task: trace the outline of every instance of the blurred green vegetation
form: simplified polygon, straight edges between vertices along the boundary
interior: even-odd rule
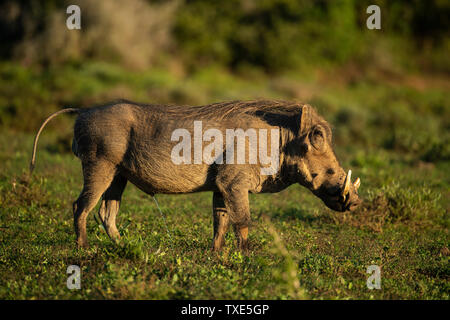
[[[278,298],[449,299],[450,119],[449,1],[313,0],[146,1],[142,0],[92,1],[18,1],[0,3],[0,162],[0,274],[0,297],[7,298]],[[88,107],[121,98],[147,103],[204,104],[225,100],[267,98],[303,101],[315,106],[333,127],[335,150],[344,168],[350,167],[362,179],[361,194],[366,203],[355,213],[338,214],[327,209],[302,187],[294,186],[276,195],[256,195],[251,197],[252,216],[255,222],[250,234],[253,251],[248,257],[234,251],[232,235],[227,235],[227,249],[218,256],[207,253],[212,231],[209,193],[160,197],[175,242],[170,244],[159,214],[142,192],[129,185],[117,223],[124,240],[120,247],[112,246],[100,226],[89,218],[89,236],[94,247],[86,251],[74,251],[70,206],[81,188],[80,164],[70,152],[74,118],[62,116],[48,126],[40,141],[35,178],[28,185],[24,179],[34,134],[47,115],[64,107]],[[68,263],[82,265],[86,290],[76,293],[65,290],[65,269]],[[365,268],[371,264],[383,265],[383,290],[374,293],[365,287]],[[79,4],[82,14],[82,30],[67,30],[65,8],[70,4]],[[374,3],[381,7],[381,30],[366,29],[367,7]],[[264,222],[267,215],[274,225]]]
[[[444,50],[449,50],[448,35],[449,30],[448,19],[450,8],[446,1],[352,1],[277,0],[249,1],[232,0],[218,6],[216,1],[193,0],[186,3],[176,20],[175,33],[180,48],[188,57],[188,61],[199,62],[212,61],[234,67],[250,64],[271,71],[296,68],[300,69],[310,65],[340,64],[352,61],[362,65],[370,64],[377,68],[382,62],[383,56],[387,54],[398,60],[390,63],[400,63],[404,67],[410,67],[428,53],[422,46],[431,46],[434,54],[427,67],[448,72],[449,63]],[[365,27],[367,17],[366,8],[374,3],[381,7],[382,31],[374,32]],[[375,49],[381,46],[385,46],[381,53]]]
[[[49,0],[41,2],[5,1],[0,19],[3,32],[0,68],[0,125],[33,133],[46,115],[65,106],[84,107],[120,98],[143,102],[195,104],[234,99],[274,98],[300,100],[315,105],[336,128],[336,143],[373,147],[415,155],[415,159],[432,162],[449,160],[449,60],[449,18],[450,6],[447,1],[392,1],[232,0],[221,3],[207,0],[175,1],[148,1],[138,0],[95,3],[89,0],[78,0],[82,16],[82,30],[68,30],[65,26],[67,2]],[[367,16],[366,9],[372,3],[381,7],[381,30],[369,30],[365,27]],[[55,127],[68,137],[67,122],[62,121]]]
[[[250,66],[273,72],[287,70],[338,65],[352,62],[361,67],[383,68],[397,70],[432,71],[448,73],[450,69],[448,54],[450,44],[449,33],[450,6],[446,0],[423,1],[419,0],[408,1],[366,0],[231,0],[221,3],[211,0],[162,1],[158,0],[121,0],[110,3],[98,3],[88,0],[81,0],[73,2],[49,0],[37,2],[21,1],[4,1],[0,22],[3,30],[1,38],[3,45],[0,53],[5,58],[15,57],[28,64],[36,63],[45,65],[92,59],[107,60],[128,66],[135,60],[142,60],[138,66],[147,66],[161,63],[161,58],[169,56],[181,62],[187,68],[216,64],[236,69]],[[82,15],[82,30],[71,32],[65,28],[65,8],[70,4],[79,4]],[[377,31],[366,29],[366,8],[374,3],[381,8],[382,29]]]

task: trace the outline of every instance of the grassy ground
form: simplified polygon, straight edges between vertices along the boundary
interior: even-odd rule
[[[319,74],[307,79],[292,76],[269,80],[257,74],[251,79],[231,76],[223,72],[206,71],[187,78],[157,72],[137,75],[102,65],[88,65],[73,76],[74,82],[67,80],[74,70],[52,74],[34,75],[14,66],[2,65],[1,105],[8,101],[12,109],[1,110],[3,127],[0,133],[0,299],[70,298],[175,299],[300,299],[450,299],[449,216],[450,165],[448,155],[448,83],[442,84],[439,79],[407,78],[398,83],[384,83],[337,78],[331,83]],[[232,231],[227,236],[226,248],[219,255],[209,252],[212,234],[211,193],[157,197],[167,220],[168,235],[165,224],[152,199],[130,184],[125,191],[117,225],[124,239],[118,247],[112,244],[92,213],[88,220],[89,250],[75,250],[71,207],[82,187],[80,162],[66,150],[70,147],[71,118],[60,118],[41,138],[35,174],[28,185],[25,180],[33,137],[29,132],[52,108],[41,110],[31,104],[41,101],[43,105],[50,101],[56,106],[72,100],[80,104],[100,101],[119,96],[132,97],[141,101],[165,101],[185,103],[201,103],[233,98],[268,97],[305,100],[316,106],[335,127],[336,152],[344,168],[350,168],[362,179],[361,196],[366,200],[362,208],[352,214],[331,212],[307,190],[294,185],[278,194],[250,196],[253,222],[250,232],[251,251],[247,256],[236,251]],[[67,266],[77,264],[82,270],[82,290],[71,291],[66,288]],[[366,268],[373,264],[381,266],[381,290],[368,290]]]

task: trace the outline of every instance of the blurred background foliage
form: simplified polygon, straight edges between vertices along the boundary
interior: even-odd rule
[[[65,106],[83,107],[119,98],[155,103],[203,104],[221,100],[265,98],[289,99],[308,102],[317,107],[336,128],[336,141],[341,145],[382,148],[405,154],[422,161],[448,161],[450,156],[448,88],[450,68],[450,43],[449,32],[450,2],[443,0],[422,1],[352,0],[327,1],[321,0],[234,0],[220,1],[206,0],[164,1],[160,0],[72,1],[45,0],[37,1],[2,1],[0,12],[1,37],[0,66],[0,125],[16,130],[34,132],[46,115]],[[81,30],[67,30],[66,25],[66,7],[75,3],[81,7]],[[369,30],[366,26],[366,7],[375,3],[381,7],[381,30]],[[66,144],[71,134],[69,122],[66,118],[53,126],[62,136],[62,146]]]
[[[209,0],[163,1],[159,0],[103,1],[80,0],[76,2],[82,10],[82,31],[69,33],[65,26],[66,14],[65,9],[73,2],[50,0],[36,2],[22,1],[5,1],[2,8],[2,58],[17,58],[25,64],[41,64],[45,66],[70,62],[81,62],[87,59],[96,59],[118,63],[127,67],[145,68],[157,64],[162,56],[169,56],[181,59],[183,64],[192,67],[218,64],[234,69],[248,65],[272,72],[295,68],[299,70],[307,65],[338,64],[353,62],[365,65],[369,62],[374,67],[388,68],[381,56],[386,55],[402,67],[415,67],[422,69],[445,72],[450,72],[449,59],[445,59],[449,48],[449,26],[450,6],[446,0],[425,1],[347,0],[332,1],[318,0],[232,0],[221,2]],[[366,28],[366,8],[373,3],[382,7],[382,32],[375,32]],[[381,46],[382,54],[375,49]]]

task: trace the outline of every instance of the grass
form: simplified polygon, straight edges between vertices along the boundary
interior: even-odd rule
[[[0,111],[3,126],[0,132],[0,285],[0,299],[370,299],[450,299],[449,216],[450,165],[448,155],[448,99],[445,85],[429,85],[420,89],[403,83],[387,84],[366,79],[352,85],[318,78],[304,79],[293,76],[270,79],[260,74],[236,76],[218,69],[207,70],[185,77],[162,71],[134,73],[103,64],[87,64],[73,75],[74,69],[52,71],[45,73],[23,70],[18,66],[2,64]],[[41,138],[34,175],[28,183],[26,177],[33,136],[30,131],[38,126],[42,117],[66,102],[74,101],[76,105],[107,100],[114,96],[140,100],[187,103],[205,103],[224,99],[261,97],[309,100],[334,125],[336,152],[344,168],[351,168],[362,180],[361,195],[366,201],[355,213],[337,213],[329,210],[307,190],[299,186],[293,186],[277,194],[250,195],[253,222],[250,232],[250,254],[243,254],[236,249],[232,232],[227,235],[225,248],[219,255],[209,251],[212,235],[211,192],[183,195],[157,195],[158,201],[166,217],[169,236],[164,221],[151,198],[129,183],[125,191],[117,225],[123,238],[119,245],[113,245],[95,218],[98,207],[88,217],[89,249],[75,250],[71,207],[82,187],[80,162],[70,153],[71,121],[68,117],[51,124]],[[82,276],[81,290],[67,290],[67,266],[80,265]],[[366,268],[373,264],[381,266],[381,290],[368,290]],[[41,100],[42,109],[35,108]]]
[[[355,215],[331,212],[307,191],[299,186],[293,186],[278,194],[250,196],[254,223],[251,229],[251,253],[245,256],[235,249],[234,238],[230,232],[224,251],[217,255],[209,251],[212,232],[211,193],[171,196],[159,194],[158,199],[167,220],[170,236],[166,232],[164,222],[150,197],[131,185],[126,188],[118,220],[119,230],[124,237],[119,247],[112,244],[101,226],[91,217],[88,221],[88,233],[91,246],[86,250],[75,250],[71,206],[81,187],[80,163],[70,154],[56,155],[41,148],[36,174],[28,186],[21,179],[22,169],[27,166],[31,136],[3,132],[1,157],[4,164],[1,175],[0,248],[0,297],[4,299],[64,298],[177,299],[279,299],[302,298],[337,299],[449,299],[449,253],[448,220],[437,192],[429,191],[437,187],[428,169],[407,168],[397,177],[391,177],[403,183],[388,183],[380,187],[369,177],[363,180],[362,195],[370,204]],[[366,287],[366,269],[371,263],[382,267],[382,290],[369,291]],[[69,291],[65,285],[67,278],[66,269],[71,264],[80,265],[82,272],[82,291]],[[398,179],[412,174],[416,175],[416,188],[410,187],[411,181]],[[7,144],[6,139],[16,139],[16,144]]]

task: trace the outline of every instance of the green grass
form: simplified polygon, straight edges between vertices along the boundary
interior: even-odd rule
[[[166,71],[131,72],[106,64],[91,63],[44,71],[30,71],[8,62],[0,65],[0,164],[0,299],[84,299],[88,298],[159,299],[449,299],[449,211],[450,170],[448,121],[450,114],[446,79],[443,85],[436,81],[419,88],[408,85],[408,80],[389,84],[369,77],[350,83],[322,76],[307,77],[291,75],[270,78],[255,71],[237,77],[221,69],[203,70],[187,76],[177,76]],[[336,152],[344,168],[350,168],[362,179],[361,194],[366,203],[355,213],[337,213],[329,210],[307,190],[297,185],[277,194],[250,195],[253,224],[250,231],[250,253],[245,255],[236,250],[232,231],[227,235],[225,249],[219,254],[210,252],[212,234],[211,193],[183,195],[157,195],[158,200],[167,220],[168,236],[164,222],[151,197],[128,184],[118,218],[118,228],[123,237],[119,246],[113,245],[94,217],[98,207],[88,217],[89,249],[76,250],[71,207],[82,187],[80,162],[69,152],[73,119],[66,117],[51,123],[41,137],[34,176],[28,184],[25,179],[35,131],[44,117],[62,105],[86,105],[120,97],[142,101],[198,104],[228,99],[263,97],[304,100],[315,106],[334,127]],[[82,289],[73,291],[66,289],[67,267],[74,264],[82,269]],[[368,290],[366,268],[373,263],[381,267],[381,290]]]
[[[232,233],[227,234],[225,251],[217,255],[209,251],[212,233],[211,193],[171,196],[159,194],[158,199],[167,220],[168,236],[163,220],[150,197],[131,185],[126,188],[117,223],[123,239],[119,246],[113,245],[91,213],[88,223],[89,250],[75,250],[71,205],[81,188],[81,169],[78,160],[70,154],[53,154],[44,149],[55,137],[44,136],[38,156],[38,163],[35,175],[28,186],[23,180],[33,136],[8,132],[2,132],[0,156],[3,164],[0,179],[0,274],[0,297],[4,299],[62,298],[181,299],[287,299],[294,298],[341,299],[449,299],[448,223],[444,202],[434,171],[443,170],[404,166],[397,174],[386,165],[380,172],[385,182],[379,185],[378,176],[364,175],[361,193],[368,203],[363,210],[353,215],[331,212],[307,191],[299,186],[293,186],[278,194],[251,196],[253,223],[251,230],[251,253],[244,255],[236,250]],[[66,288],[66,268],[72,264],[80,265],[82,272],[82,290],[72,292]],[[382,267],[382,290],[367,290],[365,269],[373,263]],[[274,233],[282,240],[274,242]]]

